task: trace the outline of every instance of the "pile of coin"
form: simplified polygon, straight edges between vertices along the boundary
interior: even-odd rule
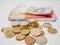
[[[43,28],[44,27],[49,29],[47,31],[51,34],[56,34],[57,32],[57,30],[51,26],[53,25],[49,23],[44,23],[43,26],[38,23],[37,21],[32,19],[31,21],[31,19],[27,21],[16,22],[12,22],[11,26],[12,25],[11,27],[6,27],[2,28],[2,30],[0,31],[4,32],[5,37],[8,38],[14,38],[12,37],[16,36],[16,40],[19,41],[23,40],[24,39],[26,44],[31,45],[35,43],[35,41],[38,45],[42,45],[47,43],[47,38],[43,35],[45,35],[45,32],[42,30]],[[30,35],[31,33],[31,37]]]

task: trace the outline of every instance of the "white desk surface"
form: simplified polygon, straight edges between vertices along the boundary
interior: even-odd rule
[[[18,5],[23,5],[32,6],[45,7],[52,7],[58,18],[59,19],[55,22],[51,22],[54,28],[55,27],[57,29],[58,33],[53,35],[48,33],[46,29],[42,29],[44,30],[46,34],[44,35],[46,36],[48,40],[47,44],[44,45],[60,45],[60,0],[0,0],[0,30],[1,30],[2,27],[11,26],[9,20],[8,22],[8,17],[11,10],[13,9]],[[7,39],[5,38],[3,33],[0,31],[0,40],[0,45],[28,45],[26,44],[25,44],[24,40],[22,41],[17,41],[16,42],[15,37],[11,39]],[[40,22],[42,24],[45,22]],[[34,45],[39,45],[35,43]]]

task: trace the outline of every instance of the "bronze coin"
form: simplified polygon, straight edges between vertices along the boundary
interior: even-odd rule
[[[44,30],[43,32],[42,30],[40,36],[44,36],[45,34]]]
[[[6,28],[7,27],[5,27],[1,29],[1,32],[4,32]]]
[[[35,43],[35,38],[31,36],[26,36],[25,40],[26,44],[30,44],[28,45]]]

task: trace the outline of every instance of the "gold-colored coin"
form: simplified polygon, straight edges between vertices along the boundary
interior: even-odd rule
[[[4,33],[5,37],[7,38],[11,38],[15,36],[15,32],[14,34],[11,29],[13,29],[9,27],[8,29],[7,27]]]
[[[36,28],[40,27],[39,26],[38,22],[34,21],[35,22],[30,22],[31,27]]]
[[[13,29],[12,27],[12,31],[15,33],[20,33],[21,31],[22,30],[18,27],[14,27]]]
[[[28,25],[23,25],[23,29],[29,29],[31,27]]]
[[[48,28],[48,32],[51,34],[56,34],[57,32],[58,31],[54,28]]]
[[[30,33],[30,30],[28,29],[24,29],[26,30],[22,30],[21,33],[21,34],[25,35]]]
[[[19,22],[12,22],[11,26],[12,24],[12,27],[19,27],[19,25],[20,27]]]
[[[16,40],[20,41],[21,40],[25,38],[25,35],[23,35],[19,33],[19,34],[16,35]]]

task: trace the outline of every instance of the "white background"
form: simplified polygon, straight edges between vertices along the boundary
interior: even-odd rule
[[[13,9],[18,5],[23,5],[32,6],[45,7],[52,7],[58,18],[59,19],[55,22],[51,22],[54,28],[55,27],[57,29],[58,33],[53,35],[48,33],[46,29],[42,29],[45,31],[45,36],[46,36],[48,40],[47,44],[44,45],[60,45],[60,0],[0,0],[0,30],[1,30],[2,27],[11,26],[9,20],[8,22],[8,17],[11,10]],[[0,45],[26,45],[23,39],[23,41],[17,41],[16,42],[15,37],[11,39],[7,39],[5,38],[3,33],[0,31],[0,40]],[[38,45],[36,43],[33,45]],[[40,23],[42,23],[41,21]],[[43,21],[43,23],[44,23],[44,22]]]

